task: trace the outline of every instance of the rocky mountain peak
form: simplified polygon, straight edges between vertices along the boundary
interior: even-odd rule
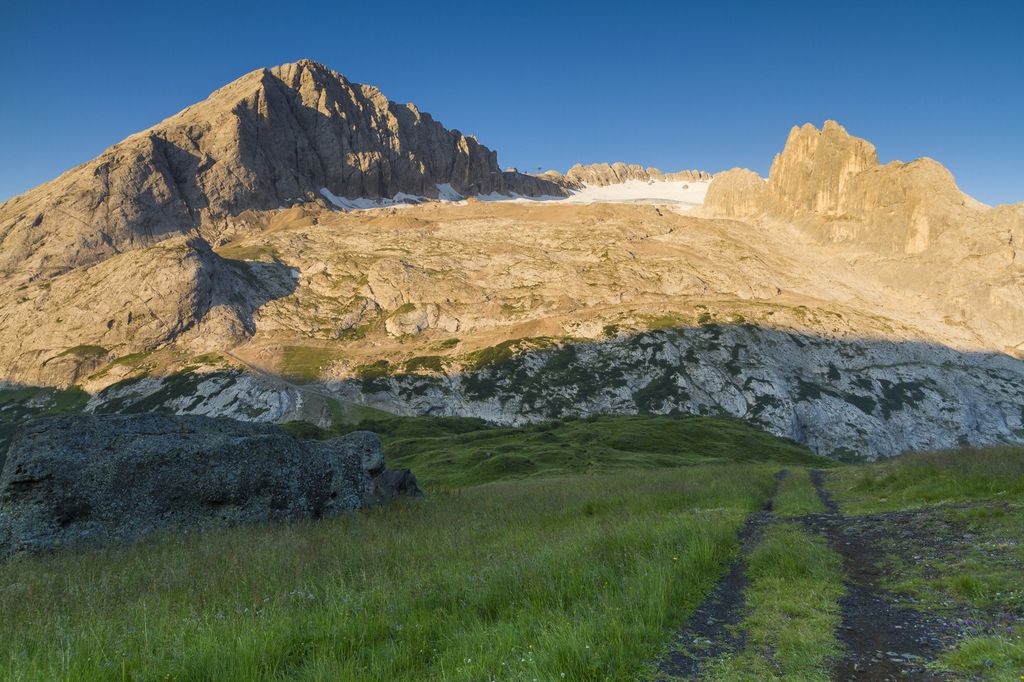
[[[895,161],[880,166],[873,144],[848,134],[838,123],[827,121],[820,131],[810,124],[791,130],[782,153],[775,157],[767,183],[750,171],[735,170],[717,174],[706,193],[704,210],[707,215],[766,219],[772,223],[791,223],[819,242],[843,248],[846,244],[871,257],[859,267],[896,291],[916,292],[924,300],[942,301],[944,319],[971,329],[981,337],[1018,356],[1024,346],[1024,309],[1019,284],[1024,281],[1018,251],[1024,230],[1024,215],[1014,207],[988,207],[959,191],[951,172],[933,159],[923,158],[906,163]]]
[[[792,129],[782,152],[775,157],[769,176],[770,188],[790,209],[825,213],[834,213],[840,210],[842,196],[851,177],[864,170],[878,166],[878,158],[874,146],[865,140],[851,136],[838,122],[828,120],[820,131],[809,123]]]
[[[633,180],[645,182],[660,181],[709,182],[713,176],[708,172],[697,170],[686,170],[668,173],[664,173],[656,168],[618,162],[613,163],[576,164],[567,171],[565,178],[575,186],[589,185],[594,186],[605,186],[622,183]]]
[[[323,189],[338,197],[380,199],[402,194],[438,197],[438,185],[447,185],[462,196],[495,192],[529,195],[565,195],[565,188],[552,179],[500,171],[496,154],[473,138],[445,127],[414,106],[392,103],[375,87],[358,84],[309,59],[254,71],[213,92],[209,98],[111,147],[98,158],[0,206],[0,274],[26,281],[51,276],[194,230],[213,240],[232,230],[240,213],[250,210],[269,210],[298,203],[323,202]]]

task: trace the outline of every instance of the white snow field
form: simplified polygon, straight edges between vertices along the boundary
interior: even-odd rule
[[[654,204],[672,204],[679,210],[687,210],[702,205],[710,182],[655,181],[630,180],[623,183],[604,186],[585,186],[568,197],[550,196],[533,197],[516,194],[507,195],[494,193],[471,197],[481,201],[526,203],[531,202],[562,202],[572,204],[615,203]],[[345,211],[406,206],[434,200],[427,197],[400,193],[391,198],[377,200],[364,198],[350,199],[336,196],[327,189],[323,188],[319,191],[333,206]],[[465,199],[452,188],[450,184],[437,184],[439,200],[452,203],[465,203]]]
[[[682,207],[690,208],[702,205],[710,182],[654,181],[630,180],[623,183],[604,186],[587,186],[562,201],[569,203],[625,203],[678,204]]]

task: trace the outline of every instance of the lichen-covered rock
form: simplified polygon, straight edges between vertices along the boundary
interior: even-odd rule
[[[350,382],[332,387],[339,396],[402,414],[477,417],[503,424],[522,424],[550,418],[583,417],[598,414],[693,414],[736,417],[806,445],[816,453],[841,459],[854,458],[875,459],[909,451],[1024,442],[1024,362],[1001,354],[963,352],[927,343],[856,339],[839,340],[743,325],[708,325],[625,336],[597,343],[573,343],[558,348],[528,351],[493,365],[454,376],[399,376],[368,382]]]
[[[22,427],[12,441],[0,479],[0,555],[88,543],[127,541],[164,529],[190,530],[222,525],[317,518],[352,510],[401,495],[418,495],[415,479],[408,471],[386,471],[377,435],[362,431],[324,442],[297,440],[277,426],[203,417],[146,414],[125,416],[68,416],[35,420]]]

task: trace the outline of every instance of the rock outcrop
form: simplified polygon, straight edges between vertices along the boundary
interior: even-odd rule
[[[564,188],[544,178],[500,171],[495,153],[459,131],[449,130],[413,105],[390,102],[377,88],[351,82],[320,64],[308,60],[251,72],[176,115],[111,147],[96,159],[71,170],[55,180],[0,205],[0,275],[23,281],[46,277],[199,228],[211,240],[231,230],[239,213],[319,200],[322,188],[340,197],[386,198],[401,193],[437,198],[439,184],[446,184],[462,195],[496,192],[530,195],[564,195]]]
[[[960,191],[950,171],[930,158],[879,165],[874,146],[850,135],[838,124],[829,120],[820,131],[809,124],[792,130],[783,151],[774,159],[766,184],[750,171],[737,169],[716,175],[705,197],[704,214],[766,223],[766,234],[772,233],[767,224],[789,223],[817,241],[860,256],[859,272],[896,290],[916,294],[924,300],[940,302],[945,319],[970,329],[982,340],[1010,353],[1024,355],[1024,262],[1019,253],[1024,237],[1024,204],[989,208]]]
[[[0,291],[0,366],[7,381],[64,386],[78,381],[116,357],[150,351],[172,342],[198,353],[229,347],[251,336],[254,332],[253,312],[269,300],[290,294],[295,289],[297,272],[282,264],[226,260],[215,254],[201,237],[175,237],[148,248],[128,251],[91,266],[79,268],[54,279],[37,281]]]
[[[407,415],[472,416],[503,424],[521,424],[546,419],[612,413],[723,415],[746,420],[774,434],[801,442],[817,453],[842,459],[874,459],[909,451],[1024,442],[1024,362],[996,353],[965,353],[928,343],[830,339],[745,325],[708,325],[625,336],[613,340],[530,351],[477,370],[446,377],[409,376],[345,383],[334,388],[342,397]]]
[[[279,427],[200,417],[174,417],[152,414],[114,417],[78,416],[34,420],[16,434],[0,477],[0,555],[90,543],[129,541],[163,529],[188,530],[235,524],[318,518],[389,500],[397,496],[419,494],[413,476],[407,471],[386,471],[377,435],[362,431],[324,442],[296,440]]]
[[[646,182],[653,181],[708,182],[714,177],[709,173],[697,170],[685,170],[666,174],[655,168],[617,162],[612,164],[604,163],[585,165],[577,164],[568,170],[564,177],[573,185],[607,186],[633,180]]]

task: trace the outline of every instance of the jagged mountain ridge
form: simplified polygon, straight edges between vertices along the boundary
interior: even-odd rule
[[[605,186],[633,181],[652,182],[711,182],[713,175],[707,172],[698,170],[683,170],[675,172],[665,173],[656,168],[618,162],[612,164],[598,163],[586,165],[576,164],[567,171],[564,178],[574,186],[588,185],[593,186]]]
[[[2,207],[0,265],[9,265],[0,304],[0,381],[87,388],[92,410],[161,409],[261,420],[324,418],[323,395],[373,403],[402,413],[475,414],[506,422],[606,411],[727,413],[830,452],[849,445],[872,457],[917,447],[1021,440],[1023,414],[1018,414],[1020,362],[999,353],[1014,352],[1020,301],[1020,207],[984,208],[960,193],[948,172],[932,160],[879,166],[874,148],[831,123],[794,129],[768,180],[738,169],[714,176],[702,214],[681,215],[682,206],[462,202],[342,214],[321,199],[317,185],[339,196],[436,195],[442,179],[460,193],[550,194],[618,182],[708,182],[699,170],[667,175],[638,166],[600,164],[537,176],[498,171],[493,153],[408,106],[392,105],[376,89],[349,83],[324,67],[306,62],[251,73],[167,121],[112,148],[104,156]],[[480,368],[482,359],[511,355],[522,356],[505,379]],[[708,324],[727,327],[714,349],[699,340]],[[324,148],[351,152],[335,167],[319,153]],[[281,376],[318,381],[319,388],[300,390]],[[366,102],[358,117],[339,103]],[[228,148],[235,167],[209,151]],[[678,335],[652,338],[648,332],[669,327]],[[523,400],[519,380],[529,380],[532,400]],[[490,396],[478,387],[499,382]]]
[[[447,129],[413,105],[392,103],[375,87],[353,83],[321,64],[307,60],[251,72],[174,116],[111,147],[99,157],[0,205],[0,274],[21,281],[47,277],[195,229],[211,240],[231,231],[238,215],[244,211],[273,209],[302,201],[318,201],[322,187],[339,197],[383,198],[401,193],[437,197],[439,184],[447,184],[463,195],[496,192],[530,195],[564,195],[566,189],[551,180],[500,170],[495,153],[459,131]]]
[[[869,142],[852,136],[835,121],[827,121],[821,130],[809,125],[792,128],[783,151],[774,159],[767,182],[748,169],[734,169],[717,175],[707,190],[704,215],[731,217],[767,226],[773,222],[793,225],[819,243],[847,252],[857,261],[858,272],[893,289],[916,295],[950,324],[969,329],[979,346],[1024,355],[1024,204],[986,207],[959,190],[950,171],[930,158],[880,165],[875,149]]]

